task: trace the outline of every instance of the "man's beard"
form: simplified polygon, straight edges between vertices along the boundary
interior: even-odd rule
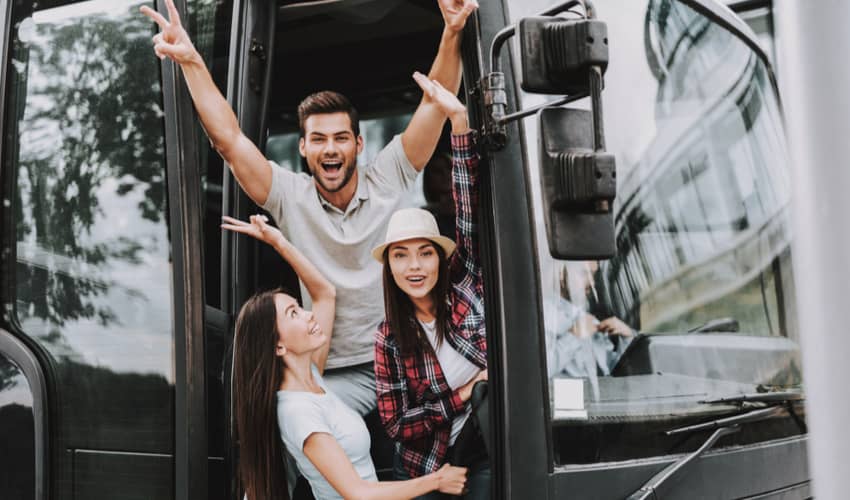
[[[313,177],[323,190],[330,193],[335,193],[345,188],[353,176],[356,170],[356,162],[352,162],[350,165],[340,167],[344,172],[343,177],[340,182],[335,188],[331,188],[325,184],[324,180],[321,176],[314,173]],[[317,168],[322,169],[321,163]]]

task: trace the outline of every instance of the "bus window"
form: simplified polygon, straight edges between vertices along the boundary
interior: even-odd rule
[[[197,143],[199,147],[199,165],[202,177],[204,212],[204,280],[206,303],[211,307],[222,309],[221,300],[221,231],[219,226],[221,221],[223,196],[223,160],[212,147],[199,121],[196,120]],[[195,46],[209,69],[218,88],[226,95],[227,73],[231,26],[230,17],[233,11],[232,1],[187,0],[188,17],[187,30]]]
[[[779,105],[766,64],[744,42],[683,3],[674,0],[596,1],[597,15],[609,25],[610,61],[603,95],[607,149],[617,155],[618,192],[615,207],[616,256],[605,262],[562,262],[550,257],[543,222],[537,156],[537,120],[524,120],[530,182],[535,213],[548,366],[552,393],[553,443],[555,466],[631,459],[689,451],[694,444],[669,441],[661,431],[729,411],[700,401],[775,387],[799,388],[802,382],[794,314],[794,292],[790,261],[789,191],[786,150]],[[761,426],[757,436],[745,433],[727,443],[750,442],[801,433],[787,418]],[[535,15],[558,1],[508,1],[512,20]],[[542,103],[547,96],[521,94],[523,108]],[[563,390],[582,397],[584,404],[569,401]]]
[[[121,478],[136,494],[159,498],[169,483],[145,479],[142,464],[169,476],[173,445],[173,350],[170,245],[166,207],[164,129],[158,61],[150,53],[151,23],[138,13],[140,5],[153,3],[136,0],[94,0],[79,2],[15,2],[7,85],[3,168],[6,209],[13,213],[14,234],[4,234],[4,255],[14,258],[14,276],[4,276],[4,290],[11,290],[15,321],[23,333],[47,352],[54,367],[57,400],[52,402],[56,414],[55,449],[61,451],[61,473],[87,474],[93,480],[104,475],[100,466],[113,460],[97,450],[148,452],[136,458],[139,474]],[[105,488],[96,483],[77,482],[77,497],[93,498],[89,487]]]
[[[206,386],[209,412],[207,412],[208,452],[211,457],[225,457],[226,429],[225,393],[222,379],[225,355],[231,334],[221,301],[222,264],[221,257],[221,224],[223,196],[223,160],[212,147],[199,121],[195,121],[199,155],[198,162],[201,171],[203,192],[201,198],[204,204],[203,265],[206,308],[205,329],[205,346]],[[188,0],[187,29],[194,44],[206,63],[218,88],[226,95],[228,58],[231,27],[232,1]],[[224,473],[218,474],[219,461],[210,461],[211,477],[223,481]]]

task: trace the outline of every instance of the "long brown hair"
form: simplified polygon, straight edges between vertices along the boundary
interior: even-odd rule
[[[236,420],[236,434],[239,445],[239,478],[243,492],[250,500],[288,500],[283,448],[277,421],[277,392],[283,380],[283,360],[275,354],[279,338],[274,299],[275,294],[284,293],[279,289],[259,293],[249,298],[241,308],[235,325],[233,380]]]
[[[432,349],[415,315],[414,307],[410,298],[395,282],[388,259],[390,246],[384,250],[383,259],[383,282],[386,319],[403,355],[412,355],[421,350],[428,350]],[[448,261],[445,252],[441,246],[432,242],[433,246],[437,252],[439,259],[438,279],[430,294],[436,306],[436,346],[440,345],[444,339],[450,313],[448,299],[449,290]]]

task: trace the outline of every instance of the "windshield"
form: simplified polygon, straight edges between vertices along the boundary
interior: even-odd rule
[[[647,444],[648,421],[659,430],[734,409],[702,403],[707,399],[801,385],[790,254],[789,192],[786,148],[779,104],[765,63],[740,39],[681,2],[670,0],[595,0],[598,17],[608,24],[610,55],[603,96],[606,144],[617,160],[617,198],[615,204],[616,257],[603,262],[568,262],[555,260],[548,253],[538,170],[538,122],[534,116],[522,121],[534,207],[552,406],[556,460],[565,463],[634,458],[672,450]],[[509,4],[512,21],[534,15],[559,2],[546,0],[511,0]],[[643,428],[617,435],[619,446],[600,428],[642,421]],[[522,93],[521,102],[525,109],[553,97]],[[774,429],[773,433],[743,440],[765,439],[788,431]],[[625,446],[629,437],[641,436],[640,446]],[[577,434],[575,429],[593,426],[596,434]],[[589,441],[585,447],[575,447],[576,440]]]

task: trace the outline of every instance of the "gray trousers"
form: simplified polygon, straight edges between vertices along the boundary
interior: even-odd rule
[[[364,416],[377,407],[374,365],[373,361],[363,364],[340,368],[326,369],[323,375],[323,379],[330,390],[348,406],[362,416]]]

